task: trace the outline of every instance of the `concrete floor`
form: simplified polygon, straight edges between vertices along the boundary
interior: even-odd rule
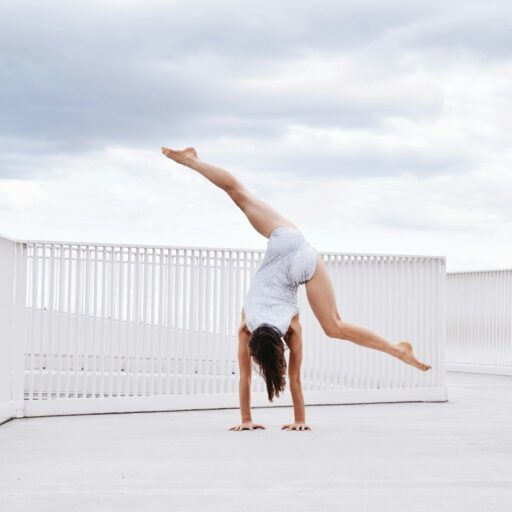
[[[232,432],[227,429],[238,421],[238,410],[35,418],[12,421],[0,427],[0,511],[174,511],[324,511],[337,510],[358,511],[504,511],[512,508],[512,377],[449,373],[449,403],[421,403],[308,407],[307,412],[312,432],[289,432],[280,430],[280,426],[291,419],[292,409],[254,409],[254,419],[265,424],[268,430]]]

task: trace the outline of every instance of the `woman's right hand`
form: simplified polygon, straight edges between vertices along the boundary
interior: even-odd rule
[[[229,430],[237,431],[248,430],[261,429],[265,429],[264,425],[252,423],[254,422],[252,421],[243,421],[241,424],[233,426]]]

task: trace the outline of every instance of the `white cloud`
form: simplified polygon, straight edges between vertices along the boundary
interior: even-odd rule
[[[507,267],[512,249],[512,206],[508,200],[512,182],[508,174],[479,172],[466,176],[411,176],[358,179],[270,174],[241,169],[235,173],[252,190],[298,224],[309,239],[321,251],[448,255],[448,269]],[[64,163],[66,172],[57,172],[54,180],[2,182],[0,200],[4,210],[2,231],[20,238],[115,242],[218,247],[243,247],[264,248],[266,240],[254,231],[241,212],[224,193],[195,172],[167,160],[157,152],[111,148],[102,153]]]
[[[223,193],[192,172],[162,159],[159,147],[195,145],[206,159],[232,170],[257,193],[297,223],[320,250],[352,252],[447,254],[450,269],[510,266],[512,223],[509,135],[512,121],[512,52],[506,22],[512,11],[508,3],[457,2],[428,4],[403,1],[322,2],[317,9],[308,2],[281,3],[271,8],[262,1],[250,14],[234,2],[199,3],[137,2],[100,2],[87,12],[60,1],[26,9],[22,3],[3,4],[0,25],[0,77],[2,84],[0,131],[0,192],[1,230],[18,238],[105,241],[184,245],[264,247],[264,241]]]

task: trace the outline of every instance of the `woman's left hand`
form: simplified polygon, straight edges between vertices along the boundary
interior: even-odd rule
[[[308,425],[303,422],[293,422],[295,423],[283,425],[282,430],[308,430],[312,430]]]

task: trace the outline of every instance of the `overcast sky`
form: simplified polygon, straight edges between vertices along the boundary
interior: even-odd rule
[[[279,1],[36,1],[1,1],[0,6],[0,232],[16,238],[178,245],[265,248],[266,239],[257,234],[229,198],[199,175],[162,157],[160,147],[196,146],[201,158],[231,170],[252,190],[291,219],[319,251],[446,255],[448,270],[512,268],[512,4],[508,1]]]

